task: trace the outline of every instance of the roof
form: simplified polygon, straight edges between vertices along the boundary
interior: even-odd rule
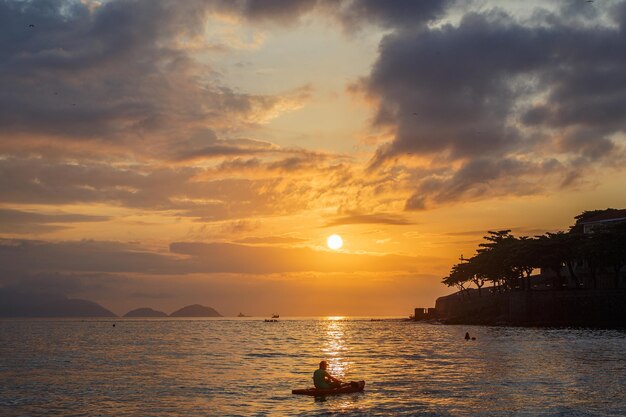
[[[620,210],[609,211],[593,217],[584,221],[579,224],[587,224],[592,223],[609,221],[626,220],[626,209],[618,209]]]

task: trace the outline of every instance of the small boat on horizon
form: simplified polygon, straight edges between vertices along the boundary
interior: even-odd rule
[[[272,317],[272,319],[276,319],[280,317],[279,316],[278,314],[273,314]]]

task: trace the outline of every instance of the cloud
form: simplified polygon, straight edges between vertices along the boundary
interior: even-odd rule
[[[130,278],[110,274],[94,273],[78,273],[48,272],[42,272],[30,273],[25,271],[21,274],[17,274],[5,275],[0,281],[1,288],[8,288],[29,293],[42,294],[74,294],[88,292],[97,292],[105,290],[112,290]]]
[[[78,241],[54,242],[27,240],[0,239],[0,264],[3,277],[8,278],[18,276],[52,272],[67,273],[116,273],[127,272],[163,274],[174,271],[186,272],[184,268],[177,268],[177,258],[145,250],[137,245],[117,242],[93,241]]]
[[[108,221],[110,218],[106,216],[100,216],[76,214],[50,214],[0,208],[0,233],[29,234],[40,234],[63,229],[69,227],[57,225],[59,224]]]
[[[237,17],[241,17],[253,22],[266,22],[284,25],[290,25],[298,22],[302,16],[312,11],[317,6],[318,0],[295,0],[287,2],[279,0],[244,0],[238,1],[223,0],[215,2],[215,9],[219,11],[229,13]]]
[[[387,1],[383,0],[349,0],[340,3],[331,1],[327,3],[338,7],[338,18],[347,30],[352,31],[357,30],[367,25],[375,24],[387,28],[413,28],[420,27],[431,21],[436,20],[444,15],[446,11],[454,1],[438,0],[424,0],[420,1],[404,0]]]
[[[250,246],[221,243],[209,243],[175,242],[170,245],[170,251],[174,253],[188,255],[192,257],[190,261],[199,269],[217,273],[221,272],[259,274],[314,271],[323,272],[391,271],[414,271],[417,267],[417,258],[397,255],[377,255],[353,254],[323,251],[317,251],[306,248],[290,248]],[[242,264],[241,259],[247,260]]]
[[[561,180],[565,174],[560,170],[561,164],[554,160],[532,162],[506,158],[500,160],[489,158],[476,158],[469,161],[456,170],[450,170],[447,175],[435,175],[426,177],[417,185],[416,190],[406,202],[405,209],[410,211],[415,210],[421,210],[448,203],[460,201],[472,201],[499,196],[516,195],[521,196],[534,194],[546,191],[552,184]]]
[[[423,25],[430,21],[438,19],[455,2],[447,0],[424,0],[420,1],[404,0],[387,1],[383,0],[346,0],[342,1],[328,0],[294,0],[287,2],[280,0],[244,0],[238,1],[224,0],[215,3],[215,10],[256,23],[267,23],[284,26],[289,26],[301,22],[302,18],[314,12],[331,18],[337,21],[349,32],[357,31],[368,25],[376,25],[384,28],[407,27],[414,27]]]
[[[241,239],[235,241],[235,243],[250,244],[276,244],[278,245],[300,243],[306,242],[306,240],[298,238],[285,236],[266,236],[264,237],[248,237]]]
[[[89,241],[76,241],[54,242],[26,240],[0,239],[0,284],[6,284],[24,276],[53,273],[66,274],[129,274],[174,275],[226,273],[261,274],[314,271],[319,272],[396,271],[415,271],[422,258],[390,254],[384,255],[356,254],[312,250],[304,247],[293,248],[270,246],[253,246],[225,243],[211,243],[177,242],[170,244],[170,253],[158,252],[144,248],[139,245],[119,242]]]
[[[623,142],[616,138],[626,133],[626,120],[623,116],[626,105],[626,56],[618,51],[626,50],[624,3],[619,3],[608,23],[595,13],[575,16],[564,8],[555,11],[537,10],[532,19],[518,20],[500,9],[465,13],[459,23],[412,29],[399,25],[380,42],[379,55],[370,74],[354,85],[378,102],[373,127],[394,132],[393,140],[379,146],[370,164],[370,170],[385,172],[385,167],[412,158],[430,159],[433,172],[422,177],[405,206],[409,211],[465,199],[479,199],[508,194],[525,195],[573,184],[567,180],[544,183],[541,176],[570,177],[573,170],[591,172],[597,164],[614,165],[623,150]]]
[[[245,138],[224,140],[218,138],[214,131],[207,129],[201,129],[193,133],[190,137],[181,139],[172,145],[168,144],[167,148],[163,150],[163,154],[171,153],[170,160],[177,162],[189,162],[195,160],[203,160],[217,158],[257,155],[266,155],[282,151],[279,147],[269,142]]]
[[[230,219],[234,220],[255,216],[280,213],[294,213],[300,211],[324,194],[339,193],[338,189],[326,185],[336,180],[334,173],[337,169],[332,158],[326,164],[318,165],[313,161],[323,161],[326,157],[311,155],[304,152],[300,156],[259,163],[257,168],[267,175],[233,176],[231,170],[183,166],[162,167],[150,164],[111,164],[86,160],[80,163],[34,158],[0,158],[0,192],[4,203],[25,204],[107,204],[148,211],[175,211],[179,216],[194,217],[209,221]],[[301,171],[300,175],[283,176],[278,173],[285,171],[296,172]],[[310,178],[317,178],[313,184]]]
[[[340,225],[363,224],[375,224],[398,225],[410,225],[415,223],[399,215],[383,213],[363,214],[354,212],[347,215],[338,217],[327,222],[325,227],[337,226]]]
[[[4,35],[0,41],[0,128],[2,140],[0,151],[41,154],[40,145],[70,154],[128,157],[129,150],[139,157],[166,157],[163,148],[175,147],[182,133],[192,137],[195,131],[209,126],[213,129],[230,130],[265,123],[276,116],[299,107],[310,97],[311,87],[305,86],[277,95],[248,94],[236,91],[221,83],[219,74],[197,57],[186,41],[201,40],[209,17],[219,9],[219,2],[187,1],[182,4],[151,0],[129,1],[116,0],[104,2],[96,7],[91,3],[75,1],[58,2],[40,1],[13,2],[2,0],[0,4],[0,23]],[[237,145],[223,142],[188,151],[211,155],[216,153],[231,154],[238,149]],[[244,9],[259,10],[265,7],[250,1]],[[277,18],[295,5],[273,11]]]

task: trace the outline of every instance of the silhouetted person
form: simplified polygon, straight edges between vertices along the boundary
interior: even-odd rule
[[[465,340],[469,340],[470,338],[469,332],[466,332],[465,336]]]
[[[315,388],[322,389],[327,389],[340,388],[344,382],[334,377],[326,370],[328,365],[327,361],[324,360],[320,362],[318,370],[314,371],[313,375],[313,379]]]

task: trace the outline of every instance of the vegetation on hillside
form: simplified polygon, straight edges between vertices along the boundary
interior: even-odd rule
[[[567,233],[562,231],[531,237],[525,236],[517,237],[511,234],[511,230],[489,231],[473,257],[465,259],[452,267],[450,274],[442,280],[445,285],[457,287],[463,295],[472,286],[482,295],[482,288],[486,283],[497,292],[515,290],[532,290],[536,277],[530,278],[535,269],[552,272],[549,287],[554,288],[562,288],[566,286],[577,288],[597,288],[599,275],[612,275],[615,288],[619,288],[621,271],[626,265],[626,222],[609,223],[596,229],[591,233],[583,233],[582,223],[595,216],[615,210],[614,209],[585,211],[576,217],[576,222]]]

